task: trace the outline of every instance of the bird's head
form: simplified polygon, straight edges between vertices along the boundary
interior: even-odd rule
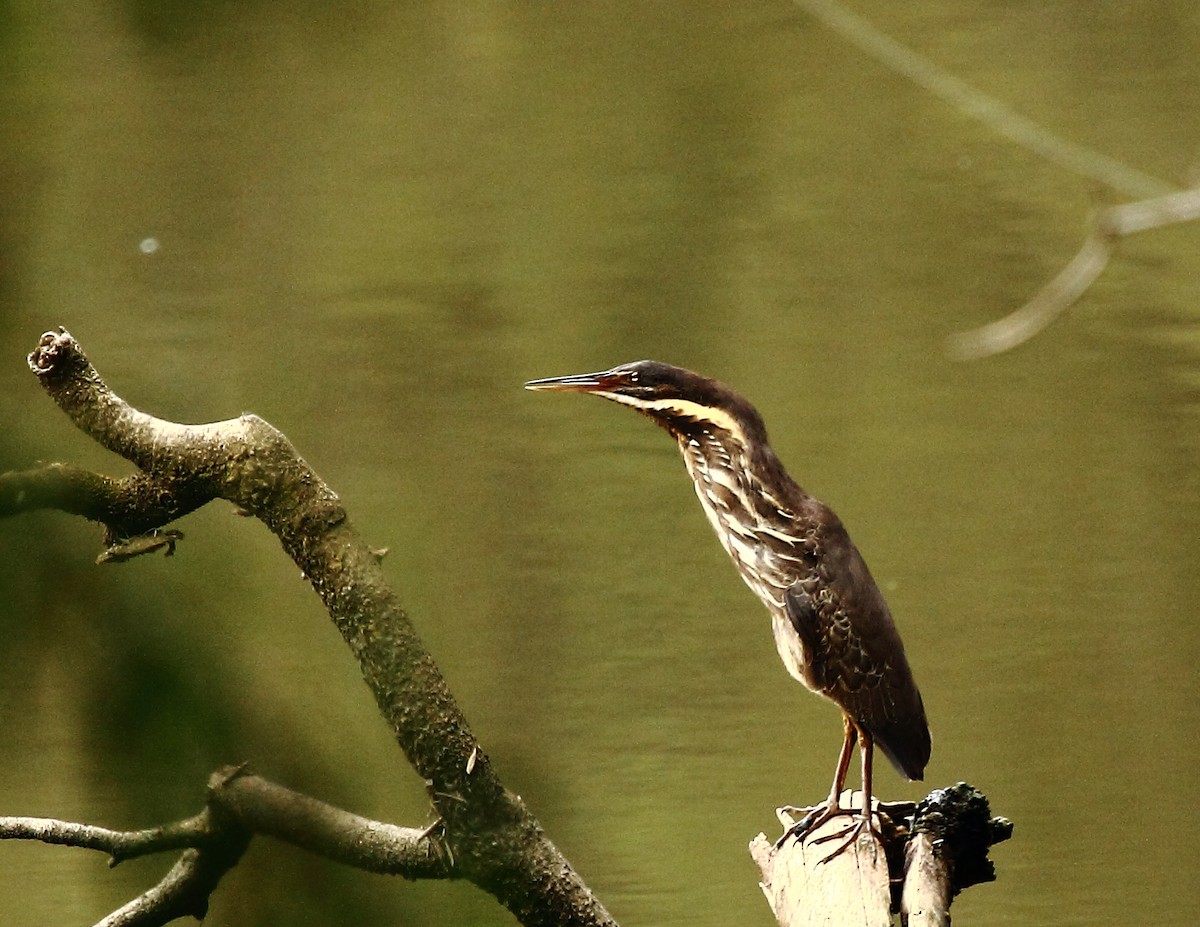
[[[644,360],[618,366],[601,372],[535,380],[525,384],[527,389],[584,392],[591,393],[633,408],[649,417],[678,437],[688,437],[701,432],[726,436],[747,445],[753,442],[765,442],[765,430],[760,416],[751,405],[723,384],[685,369],[650,360]]]

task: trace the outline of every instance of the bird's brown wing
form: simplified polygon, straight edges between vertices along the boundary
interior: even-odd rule
[[[806,684],[815,691],[825,693],[827,689],[827,677],[828,653],[820,615],[816,604],[799,582],[784,591],[784,607],[792,627],[801,641],[804,660],[803,665]]]
[[[930,738],[921,697],[911,673],[898,632],[886,604],[862,558],[839,523],[827,525],[818,577],[790,588],[784,598],[786,613],[802,642],[808,662],[809,684],[829,697],[866,729],[900,772],[911,779],[921,779],[930,753]]]

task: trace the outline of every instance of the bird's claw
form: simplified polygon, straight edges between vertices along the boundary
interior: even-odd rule
[[[789,826],[773,847],[777,852],[790,837],[800,840],[835,817],[847,815],[854,816],[856,820],[844,828],[835,832],[812,838],[811,845],[823,844],[837,840],[842,841],[834,850],[819,861],[818,865],[827,863],[838,856],[855,843],[866,831],[881,845],[884,838],[874,822],[874,815],[866,815],[856,808],[844,808],[835,801],[812,809],[802,818]]]
[[[813,826],[815,818],[823,809],[818,808],[811,811],[801,819],[791,824],[774,844],[774,850],[778,851],[786,842],[790,838],[801,839]]]
[[[800,840],[807,834],[836,816],[856,813],[851,809],[842,809],[839,804],[831,802],[811,809],[804,817],[790,825],[776,842],[773,848],[778,851],[789,838]]]
[[[871,835],[876,846],[882,844],[883,837],[880,831],[875,827],[873,816],[859,815],[856,822],[838,832],[826,835],[813,839],[812,844],[821,844],[845,838],[832,852],[819,861],[818,866],[831,861],[857,842],[865,832]]]

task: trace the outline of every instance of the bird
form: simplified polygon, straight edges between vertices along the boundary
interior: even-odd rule
[[[761,415],[748,401],[720,382],[680,367],[645,359],[599,372],[532,380],[524,385],[528,390],[586,392],[629,407],[652,419],[675,439],[706,517],[742,578],[769,610],[775,646],[787,672],[810,690],[839,706],[843,716],[843,739],[828,799],[783,833],[777,849],[790,837],[799,838],[837,815],[851,816],[850,825],[820,840],[844,839],[824,862],[841,853],[867,831],[880,840],[871,812],[873,747],[878,746],[900,774],[910,780],[922,780],[931,752],[931,737],[922,700],[891,613],[864,560],[837,514],[793,480],[771,447]],[[857,742],[861,753],[862,811],[840,807],[840,797]]]

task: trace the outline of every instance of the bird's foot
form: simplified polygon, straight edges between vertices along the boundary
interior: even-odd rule
[[[802,818],[789,826],[773,846],[778,851],[789,838],[800,840],[807,834],[836,816],[857,813],[852,809],[842,809],[838,800],[834,798],[824,804],[816,807],[811,810]],[[788,808],[783,810],[801,810]]]
[[[862,813],[850,811],[842,813],[852,813],[856,815],[856,821],[842,830],[835,833],[824,835],[813,840],[812,844],[822,844],[837,840],[842,841],[832,852],[820,860],[818,865],[827,863],[838,856],[852,846],[866,833],[872,837],[874,845],[878,846],[883,844],[883,835],[875,825],[873,815],[868,812]]]

